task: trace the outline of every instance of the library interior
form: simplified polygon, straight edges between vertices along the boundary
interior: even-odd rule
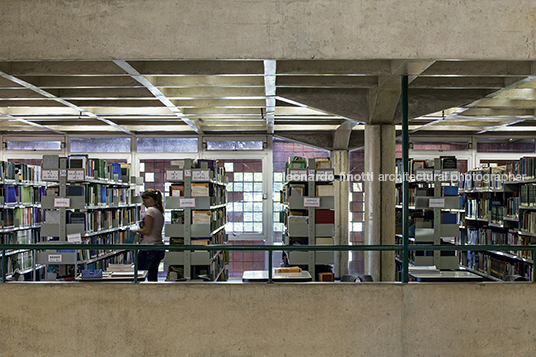
[[[536,310],[532,297],[536,275],[536,76],[536,5],[522,0],[500,17],[497,5],[478,0],[473,5],[450,2],[443,11],[460,16],[457,20],[443,20],[416,0],[410,0],[400,14],[384,0],[369,8],[366,1],[334,6],[331,1],[253,1],[258,7],[244,6],[244,1],[216,2],[211,10],[203,3],[165,0],[151,8],[141,0],[127,2],[63,3],[47,0],[34,7],[9,0],[0,19],[25,31],[16,34],[0,29],[5,42],[0,53],[0,299],[10,306],[0,332],[7,337],[0,350],[7,355],[120,355],[281,356],[280,344],[289,355],[505,355],[531,355],[535,332],[530,317]],[[19,340],[25,333],[36,337],[33,343]],[[426,35],[415,33],[417,25],[426,29]],[[529,9],[532,17],[514,10]]]

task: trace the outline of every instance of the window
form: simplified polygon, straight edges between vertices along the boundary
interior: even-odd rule
[[[70,152],[84,153],[93,152],[119,152],[130,153],[131,151],[130,142],[131,144],[131,138],[70,138]]]
[[[350,152],[349,163],[349,176],[351,180],[348,182],[349,186],[349,202],[350,206],[349,219],[349,229],[350,235],[349,240],[349,244],[354,245],[364,245],[364,192],[363,181],[351,181],[357,178],[363,178],[361,174],[365,172],[364,165],[364,150],[356,150]],[[349,272],[352,274],[364,274],[364,251],[354,251],[349,253]]]
[[[250,150],[263,150],[263,141],[244,141],[238,140],[234,141],[207,141],[207,150],[225,150],[229,151]]]
[[[7,141],[7,150],[30,150],[34,151],[41,150],[61,150],[62,141]]]
[[[137,151],[140,152],[198,152],[198,138],[137,138]]]
[[[221,161],[217,164],[226,168],[226,176],[230,179],[227,185],[228,197],[227,213],[228,211],[228,223],[226,227],[227,232],[233,234],[257,234],[263,232],[263,192],[262,159],[226,159]]]
[[[477,142],[477,152],[483,152],[506,153],[531,153],[535,152],[535,140],[533,139],[490,139]]]

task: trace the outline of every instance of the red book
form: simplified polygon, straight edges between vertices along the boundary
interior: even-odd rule
[[[316,210],[315,213],[315,220],[316,224],[334,224],[334,210]]]

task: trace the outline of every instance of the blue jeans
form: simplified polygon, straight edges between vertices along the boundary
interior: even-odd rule
[[[160,261],[164,258],[165,254],[164,250],[160,251],[156,251],[153,250],[149,251],[140,251],[138,257],[138,270],[148,270],[147,281],[158,281],[158,268]]]

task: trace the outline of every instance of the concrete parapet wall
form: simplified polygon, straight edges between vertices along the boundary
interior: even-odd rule
[[[2,0],[0,39],[0,60],[90,59],[95,60],[124,59],[214,59],[219,58],[232,59],[430,59],[527,60],[536,58],[536,3],[532,0],[511,0],[507,2],[496,0],[406,0],[401,2],[392,0],[213,0],[209,1],[201,0]]]
[[[0,315],[0,356],[286,356],[531,356],[536,354],[536,328],[534,322],[536,314],[536,285],[529,283],[402,284],[384,283],[234,284],[181,284],[50,283],[10,283],[1,285],[0,296],[3,311]]]

